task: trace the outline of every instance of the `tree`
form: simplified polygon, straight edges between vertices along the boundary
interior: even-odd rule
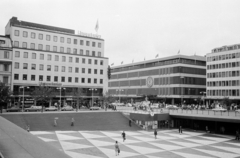
[[[108,70],[107,71],[108,75],[108,79],[111,79],[111,68],[108,64]]]
[[[77,103],[76,108],[76,113],[80,107],[79,106],[79,102],[80,104],[83,100],[83,95],[84,95],[81,88],[76,88],[75,90],[74,88],[73,94],[76,99],[77,102],[76,105]]]
[[[43,104],[50,101],[53,97],[54,97],[53,92],[54,91],[52,87],[40,86],[38,87],[33,91],[30,94],[30,95],[36,102],[39,101],[40,101],[42,108],[42,113],[43,111]]]
[[[0,82],[0,102],[1,114],[2,112],[2,107],[4,103],[8,103],[11,98],[12,93],[9,86],[8,86],[4,83]]]
[[[105,94],[104,92],[100,98],[100,100],[104,101],[103,102],[103,106],[104,106],[109,103],[114,101],[115,100],[114,97],[113,97],[107,92],[105,92]]]
[[[227,109],[230,105],[231,103],[231,100],[228,98],[230,97],[224,97],[222,101],[222,105],[226,106]]]

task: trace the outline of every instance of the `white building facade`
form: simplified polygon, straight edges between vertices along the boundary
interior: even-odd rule
[[[43,85],[56,88],[55,96],[51,102],[58,102],[60,97],[62,98],[62,104],[68,103],[73,105],[75,96],[73,94],[74,89],[80,89],[84,97],[89,101],[100,96],[107,90],[108,80],[107,76],[108,58],[104,58],[104,40],[99,37],[101,36],[89,36],[77,35],[74,30],[27,22],[18,20],[16,17],[12,17],[9,21],[5,28],[5,34],[10,36],[13,44],[13,51],[12,62],[13,66],[12,70],[11,87],[14,93],[14,95],[17,99],[21,99],[24,88],[26,96],[38,86]],[[59,89],[61,89],[61,97]]]

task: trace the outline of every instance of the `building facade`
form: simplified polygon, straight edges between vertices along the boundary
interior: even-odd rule
[[[80,90],[86,100],[90,102],[93,98],[97,98],[103,94],[107,89],[108,80],[107,75],[108,58],[104,57],[104,41],[99,35],[75,34],[74,30],[28,22],[19,20],[15,17],[12,17],[9,21],[5,28],[5,34],[9,36],[13,43],[12,68],[11,88],[13,91],[16,100],[22,99],[23,93],[24,91],[25,98],[37,87],[42,85],[55,88],[53,100],[51,102],[58,102],[61,97],[62,106],[64,103],[73,104],[74,100],[77,96],[72,93],[76,89]]]
[[[207,98],[211,100],[220,100],[226,97],[239,104],[240,100],[240,92],[239,94],[240,86],[240,76],[239,78],[240,72],[240,44],[234,44],[236,45],[232,45],[220,47],[212,49],[212,52],[208,54],[207,55]]]
[[[158,102],[162,101],[171,104],[189,103],[193,103],[198,98],[202,96],[206,91],[206,62],[205,57],[197,56],[185,56],[181,54],[177,55],[164,58],[160,58],[146,61],[140,62],[117,66],[111,68],[111,78],[109,81],[109,93],[117,97],[122,100],[127,98],[133,100],[138,100],[138,98],[144,96],[148,96],[152,99]]]

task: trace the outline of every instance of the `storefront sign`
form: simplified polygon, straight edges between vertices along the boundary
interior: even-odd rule
[[[51,87],[51,86],[55,87],[59,87],[62,86],[62,83],[47,83],[41,82],[40,81],[39,86],[47,86]]]
[[[147,85],[150,89],[153,85],[153,81],[154,82],[152,77],[148,77],[146,80]]]

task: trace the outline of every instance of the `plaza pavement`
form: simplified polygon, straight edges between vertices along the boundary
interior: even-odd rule
[[[140,130],[136,131],[125,131],[126,135],[126,140],[124,143],[121,136],[122,131],[33,131],[31,133],[48,144],[74,158],[111,158],[115,157],[130,158],[240,158],[240,141],[236,141],[232,136],[215,135],[201,132],[187,131],[183,130],[183,134],[180,135],[176,129],[171,130],[166,130],[158,131],[157,139],[154,138],[153,132],[144,131]],[[114,147],[115,141],[118,141],[121,151],[119,156],[116,157]]]

